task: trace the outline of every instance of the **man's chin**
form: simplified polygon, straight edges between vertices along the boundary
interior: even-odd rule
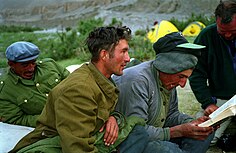
[[[119,76],[123,75],[123,71],[122,71],[118,73],[115,73],[115,75]]]
[[[32,79],[33,77],[33,75],[24,75],[23,78],[26,79]]]

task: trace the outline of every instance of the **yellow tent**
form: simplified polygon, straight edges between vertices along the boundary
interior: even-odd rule
[[[198,21],[196,21],[191,23],[183,30],[182,34],[185,36],[197,36],[203,28],[207,27],[202,23]]]
[[[158,39],[172,32],[178,32],[178,29],[170,22],[166,20],[162,20],[160,23],[155,25],[147,34],[147,38],[149,39],[151,43],[155,43]]]

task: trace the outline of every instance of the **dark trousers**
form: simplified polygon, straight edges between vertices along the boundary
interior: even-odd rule
[[[145,148],[148,143],[148,134],[145,129],[144,126],[140,126],[138,125],[134,127],[134,128],[130,133],[128,137],[120,144],[119,149],[119,153],[143,153],[143,152]]]
[[[144,153],[206,153],[207,149],[208,150],[210,143],[214,136],[214,133],[210,134],[207,139],[203,140],[198,140],[187,138],[182,138],[172,139],[169,141],[159,141],[161,140],[149,142],[144,151]]]

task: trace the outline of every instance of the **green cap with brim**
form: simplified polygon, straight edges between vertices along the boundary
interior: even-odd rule
[[[180,44],[175,47],[178,47],[182,48],[195,49],[201,49],[206,47],[201,45],[190,43],[182,43],[184,44]]]
[[[156,54],[156,55],[160,53],[164,53],[176,51],[181,52],[183,52],[200,56],[201,49],[205,48],[206,47],[201,45],[190,43],[189,43],[183,35],[179,32],[173,32],[164,36],[157,40],[158,41],[153,44],[153,49],[155,50]]]
[[[174,74],[185,70],[194,68],[198,62],[198,58],[201,54],[201,50],[206,47],[201,45],[190,43],[185,39],[181,33],[177,32],[173,32],[162,37],[155,43],[154,43],[153,47],[156,53],[156,58],[153,63],[154,67],[159,70],[165,73],[172,74]]]

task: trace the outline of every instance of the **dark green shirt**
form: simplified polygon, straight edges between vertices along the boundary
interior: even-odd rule
[[[2,117],[4,122],[12,124],[23,125],[28,126],[35,127],[36,121],[44,106],[46,102],[47,97],[51,89],[57,85],[58,83],[69,75],[69,72],[64,68],[56,63],[54,60],[48,58],[40,61],[37,61],[37,65],[34,76],[32,80],[27,80],[20,77],[12,72],[13,71],[8,70],[7,74],[6,74],[0,78],[0,117]]]
[[[205,28],[201,32],[195,40],[194,43],[207,46],[202,50],[202,54],[199,60],[197,65],[189,79],[191,87],[198,101],[202,104],[202,108],[205,109],[209,105],[215,103],[213,97],[221,99],[229,99],[236,94],[236,77],[233,65],[233,59],[231,55],[231,49],[228,42],[218,34],[216,23]]]

